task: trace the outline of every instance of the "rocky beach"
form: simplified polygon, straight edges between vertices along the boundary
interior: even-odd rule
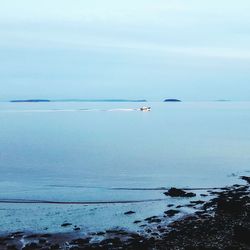
[[[128,0],[124,1],[110,0],[42,0],[0,0],[0,138],[0,250],[224,250],[250,250],[250,94],[250,1],[176,0]]]
[[[85,249],[169,249],[250,249],[250,219],[249,215],[250,209],[250,194],[249,189],[250,181],[250,177],[242,176],[241,178],[247,183],[241,185],[237,184],[227,187],[219,189],[212,189],[208,191],[212,198],[207,201],[202,200],[191,201],[185,205],[174,205],[170,204],[167,206],[163,216],[154,216],[144,219],[144,221],[134,221],[135,224],[139,224],[142,229],[141,233],[128,231],[121,229],[115,229],[92,233],[87,235],[82,233],[78,227],[73,225],[69,222],[61,225],[62,227],[73,226],[74,228],[73,233],[36,234],[29,232],[15,232],[1,235],[0,240],[0,249],[7,250],[57,249],[72,249],[72,250]],[[172,188],[164,193],[166,196],[183,198],[192,197],[196,195],[194,190],[184,190]],[[183,206],[197,208],[195,213],[184,216],[177,220],[167,225],[165,222],[167,218],[172,217],[180,212],[179,209]],[[127,211],[125,215],[129,216],[135,213],[134,211]],[[207,198],[207,194],[202,195]]]

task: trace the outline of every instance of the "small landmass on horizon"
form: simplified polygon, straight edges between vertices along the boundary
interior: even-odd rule
[[[26,100],[12,100],[9,102],[50,102],[50,100],[44,99],[30,99]]]
[[[29,99],[25,100],[19,99],[17,100],[10,100],[10,102],[146,102],[148,101],[144,99],[138,100],[120,99],[54,99],[56,100],[50,99],[52,100],[46,99]]]
[[[180,102],[182,101],[178,99],[174,99],[172,98],[170,99],[165,99],[164,102]]]

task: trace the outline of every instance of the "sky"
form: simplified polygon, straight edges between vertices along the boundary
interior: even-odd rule
[[[69,98],[111,98],[144,99],[155,101],[162,100],[166,98],[179,98],[183,100],[194,101],[225,99],[244,101],[250,99],[250,0],[206,0],[202,1],[198,0],[82,0],[0,0],[0,100],[34,98],[50,98],[54,99]]]

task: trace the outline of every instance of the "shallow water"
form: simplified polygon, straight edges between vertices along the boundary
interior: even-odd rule
[[[235,183],[237,176],[249,170],[250,150],[250,102],[224,102],[145,103],[153,108],[151,112],[143,112],[135,110],[146,104],[134,103],[65,103],[0,103],[0,200],[28,200],[74,202],[93,202],[138,201],[160,199],[165,199],[162,190],[153,190],[162,187],[219,187]],[[10,217],[0,229],[4,230],[9,221],[15,218],[14,214],[7,216],[11,206],[14,210],[14,205],[4,203],[0,205],[2,217]],[[120,204],[112,210],[119,214],[126,205]],[[90,220],[95,220],[95,216],[90,216]],[[99,224],[97,215],[95,224]],[[164,204],[172,201],[164,200]],[[23,220],[22,228],[26,227]],[[142,207],[137,203],[136,207]]]

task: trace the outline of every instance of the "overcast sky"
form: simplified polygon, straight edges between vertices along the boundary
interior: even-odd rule
[[[130,0],[12,0],[0,0],[0,99],[34,98],[141,98],[151,100],[161,100],[165,98],[180,98],[184,100],[213,100],[217,99],[250,100],[250,0],[244,0]]]

